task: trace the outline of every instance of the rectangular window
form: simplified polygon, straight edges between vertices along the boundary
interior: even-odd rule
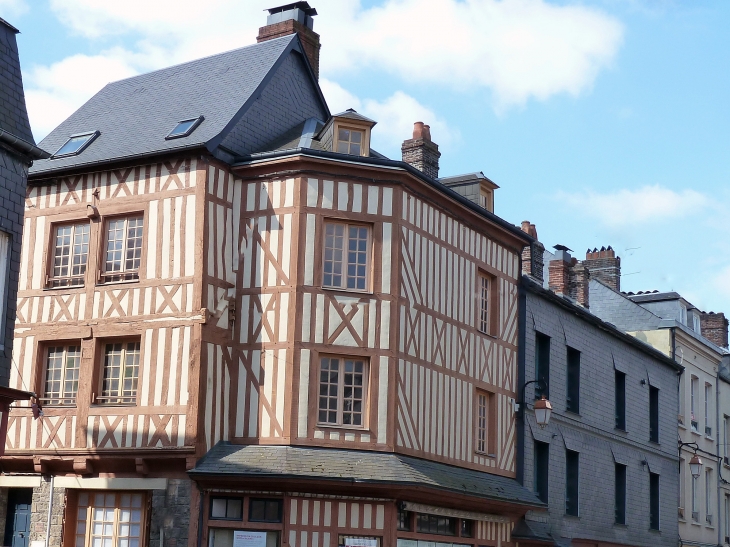
[[[97,398],[98,402],[109,404],[131,404],[136,402],[140,357],[140,341],[121,342],[107,343],[105,346],[102,385],[102,395]]]
[[[651,386],[649,388],[649,397],[650,401],[649,418],[650,440],[652,442],[659,443],[659,389]]]
[[[615,463],[615,523],[625,525],[626,523],[626,473],[627,469],[626,465]]]
[[[728,434],[730,425],[730,420],[728,416],[724,414],[723,419],[723,435],[724,439],[722,452],[724,464],[726,465],[730,465],[730,460],[728,457],[728,444],[730,441]]]
[[[399,506],[397,514],[397,530],[402,531],[412,531],[412,513],[400,507]]]
[[[210,519],[229,520],[242,520],[243,516],[243,500],[240,498],[212,497],[211,499],[210,514]]]
[[[283,501],[280,499],[257,499],[251,498],[249,505],[249,521],[254,522],[259,522],[278,523],[282,522],[283,508]]]
[[[705,384],[704,397],[705,397],[704,404],[704,431],[706,436],[711,437],[712,433],[711,420],[710,420],[712,404],[712,385],[708,384]]]
[[[130,217],[118,218],[108,220],[106,234],[106,246],[103,272],[102,276],[105,281],[117,281],[138,279],[142,252],[143,216]]]
[[[684,511],[686,499],[685,498],[686,487],[685,486],[685,469],[686,461],[680,457],[679,464],[679,498],[680,518],[682,519],[686,518]]]
[[[57,226],[54,233],[53,261],[49,286],[54,287],[80,286],[84,284],[84,279],[88,258],[90,227],[88,223]]]
[[[713,493],[716,489],[716,487],[713,483],[712,469],[706,469],[705,476],[705,508],[706,520],[707,524],[712,524],[712,516],[714,503],[714,499]]]
[[[579,413],[580,391],[580,362],[581,352],[569,347],[567,349],[567,391],[566,410],[575,413]]]
[[[626,398],[625,383],[626,377],[625,373],[619,371],[615,371],[615,428],[625,431],[626,429]]]
[[[365,405],[368,377],[368,364],[365,359],[357,358],[323,357],[321,361],[320,374],[319,409],[318,420],[320,424],[364,427]]]
[[[692,520],[696,522],[699,520],[698,495],[698,482],[699,478],[692,476],[691,483]]]
[[[535,332],[536,339],[535,350],[536,357],[535,364],[536,372],[535,379],[542,382],[535,384],[535,398],[540,399],[543,395],[549,399],[550,353],[550,337],[541,333]]]
[[[47,349],[47,353],[45,377],[44,396],[41,400],[47,405],[75,405],[78,388],[81,353],[81,345],[69,345],[65,346],[52,346]]]
[[[650,529],[655,530],[659,530],[660,526],[659,517],[660,512],[659,497],[659,474],[654,473],[650,473]]]
[[[479,390],[476,391],[477,408],[476,431],[476,451],[485,454],[494,454],[494,449],[491,437],[491,429],[490,425],[492,421],[493,413],[492,407],[493,401],[493,397],[491,393]]]
[[[548,488],[549,466],[549,451],[550,445],[546,443],[535,441],[534,449],[535,455],[535,470],[534,490],[538,498],[543,502],[548,503]]]
[[[460,537],[469,538],[474,537],[473,531],[474,532],[474,520],[461,519],[461,530]]]
[[[698,418],[697,416],[699,400],[699,378],[692,376],[691,379],[691,427],[692,431],[699,432]]]
[[[725,494],[724,503],[724,527],[725,543],[730,543],[730,496]]]
[[[143,547],[145,543],[144,525],[146,521],[145,512],[145,495],[141,493],[100,491],[96,492],[79,492],[78,497],[78,505],[75,547]]]
[[[566,449],[566,494],[565,498],[566,508],[566,515],[579,516],[579,453]]]
[[[479,331],[486,334],[492,334],[491,323],[490,302],[491,304],[490,292],[492,283],[492,279],[488,276],[482,273],[479,273],[478,278],[478,307],[479,311],[478,326]]]
[[[420,533],[444,535],[455,536],[457,528],[457,519],[452,517],[448,517],[437,515],[418,513],[416,518],[417,528],[417,532]]]
[[[361,156],[363,153],[363,148],[364,132],[356,130],[338,127],[337,144],[337,152],[340,153]]]
[[[366,226],[332,222],[325,222],[325,229],[323,286],[329,288],[364,291],[369,289],[370,235],[370,228]]]

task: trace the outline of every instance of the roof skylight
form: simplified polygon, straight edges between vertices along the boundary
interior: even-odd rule
[[[52,155],[51,158],[57,158],[70,156],[79,154],[101,133],[98,131],[82,133],[71,135],[65,143],[59,148],[57,152]]]
[[[177,125],[173,129],[165,138],[169,140],[170,139],[185,137],[191,134],[204,119],[203,115],[198,117],[179,121]]]

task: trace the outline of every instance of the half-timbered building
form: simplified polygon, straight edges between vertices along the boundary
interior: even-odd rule
[[[373,121],[351,110],[332,116],[317,84],[319,41],[307,2],[272,9],[255,45],[110,84],[42,141],[54,156],[35,165],[30,175],[16,333],[14,386],[38,393],[44,415],[34,421],[31,409],[21,405],[12,412],[3,471],[15,485],[33,488],[33,500],[48,513],[34,512],[33,540],[50,532],[52,546],[284,546],[296,547],[453,545],[515,545],[510,532],[522,514],[543,504],[515,480],[519,253],[532,238],[493,214],[493,183],[480,174],[438,181],[438,148],[421,122],[403,146],[403,160],[390,160],[370,148]],[[470,183],[477,200],[463,193]]]

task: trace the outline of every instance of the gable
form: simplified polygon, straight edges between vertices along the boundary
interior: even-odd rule
[[[223,139],[219,146],[237,156],[266,151],[272,148],[271,144],[309,118],[325,120],[330,116],[309,74],[306,62],[298,51],[292,50],[279,66],[258,97],[245,114]]]

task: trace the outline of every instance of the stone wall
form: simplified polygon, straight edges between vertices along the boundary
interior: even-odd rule
[[[191,505],[191,495],[192,481],[184,479],[170,479],[166,490],[154,490],[152,496],[152,507],[150,523],[150,536],[149,547],[182,547],[187,546]],[[163,541],[160,545],[160,532],[162,528],[163,534]]]
[[[33,489],[33,493],[31,513],[31,528],[30,541],[40,541],[45,542],[47,527],[48,510],[50,489],[50,479],[44,477],[40,486]],[[54,487],[53,496],[53,505],[51,517],[51,528],[50,539],[48,547],[61,547],[63,521],[65,506],[66,489],[62,488]]]

